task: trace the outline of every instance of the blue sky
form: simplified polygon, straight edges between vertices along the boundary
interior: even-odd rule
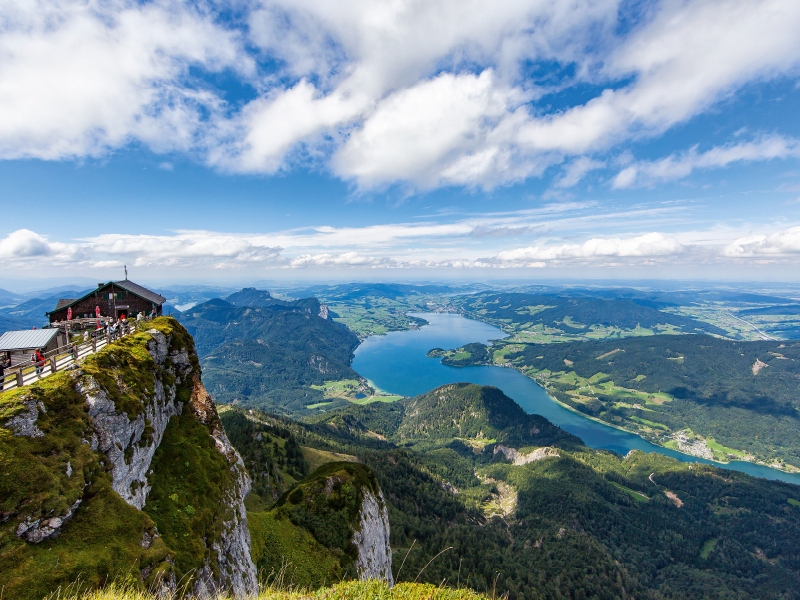
[[[338,0],[280,0],[207,2],[45,1],[0,3],[0,277],[85,276],[103,279],[117,276],[123,263],[141,280],[245,280],[249,278],[420,278],[567,277],[705,278],[798,280],[800,273],[800,6],[795,0],[618,1]]]

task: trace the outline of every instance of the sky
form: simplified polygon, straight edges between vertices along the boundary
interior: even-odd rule
[[[0,278],[55,277],[121,278],[124,264],[135,281],[237,281],[249,278],[405,279],[414,278],[661,278],[796,281],[800,278],[800,8],[798,0],[480,0],[279,0],[247,1],[0,0]]]

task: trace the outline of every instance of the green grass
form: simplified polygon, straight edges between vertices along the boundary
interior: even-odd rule
[[[303,456],[308,464],[311,473],[324,464],[333,462],[346,461],[358,462],[358,459],[354,456],[306,447],[301,447]]]
[[[252,556],[263,582],[271,581],[284,570],[283,576],[285,581],[291,585],[306,588],[316,588],[330,584],[341,576],[341,568],[339,559],[334,552],[324,547],[307,531],[294,525],[286,515],[282,517],[274,511],[264,513],[248,512],[248,528],[250,532],[252,545]]]
[[[654,422],[649,420],[634,416],[631,416],[630,419],[641,423],[649,426],[653,428],[656,428],[664,430],[669,431],[669,428],[663,424]]]
[[[638,501],[642,502],[646,502],[650,500],[650,498],[642,494],[613,481],[610,481],[610,483],[619,489],[627,493],[631,496]]]
[[[253,596],[250,600],[480,600],[486,598],[468,589],[455,589],[430,584],[400,583],[390,589],[385,582],[375,580],[342,582],[332,586],[311,592],[296,584],[292,585],[288,580],[288,573],[283,578],[277,577],[270,585],[264,586],[257,596]],[[70,590],[57,595],[53,600],[176,600],[179,595],[156,595],[127,588],[123,585],[113,584],[107,588],[87,593],[81,593]],[[227,594],[219,594],[208,600],[231,600]]]
[[[790,498],[786,501],[791,505],[800,508],[800,501]]]
[[[332,404],[332,402],[318,402],[320,403],[310,404],[312,405],[307,405],[306,409],[317,409]]]
[[[708,539],[704,544],[701,550],[700,555],[701,559],[707,559],[710,554],[713,550],[717,544],[717,539]]]
[[[726,454],[732,454],[738,456],[744,456],[745,453],[742,451],[730,448],[723,446],[715,441],[714,438],[707,438],[706,441],[707,445],[712,451]]]
[[[350,399],[351,403],[362,405],[370,404],[374,402],[380,402],[389,403],[397,401],[403,399],[403,396],[394,395],[390,396],[377,395],[373,395],[362,399]]]

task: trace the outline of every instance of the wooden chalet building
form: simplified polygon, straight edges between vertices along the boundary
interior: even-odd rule
[[[162,306],[166,299],[162,296],[126,279],[127,280],[98,284],[97,289],[78,299],[60,299],[55,309],[46,313],[51,324],[68,320],[69,308],[72,312],[72,319],[95,318],[98,307],[101,317],[117,318],[123,316],[133,318],[140,312],[149,315],[152,311],[157,316],[162,314]]]

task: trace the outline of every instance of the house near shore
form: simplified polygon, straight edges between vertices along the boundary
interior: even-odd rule
[[[126,280],[98,284],[98,288],[78,299],[60,299],[54,310],[46,313],[51,324],[59,322],[67,321],[71,311],[72,319],[92,319],[96,317],[98,312],[100,317],[113,318],[126,317],[134,317],[140,312],[149,315],[152,311],[157,316],[162,315],[162,305],[167,301],[164,297],[133,282]]]

